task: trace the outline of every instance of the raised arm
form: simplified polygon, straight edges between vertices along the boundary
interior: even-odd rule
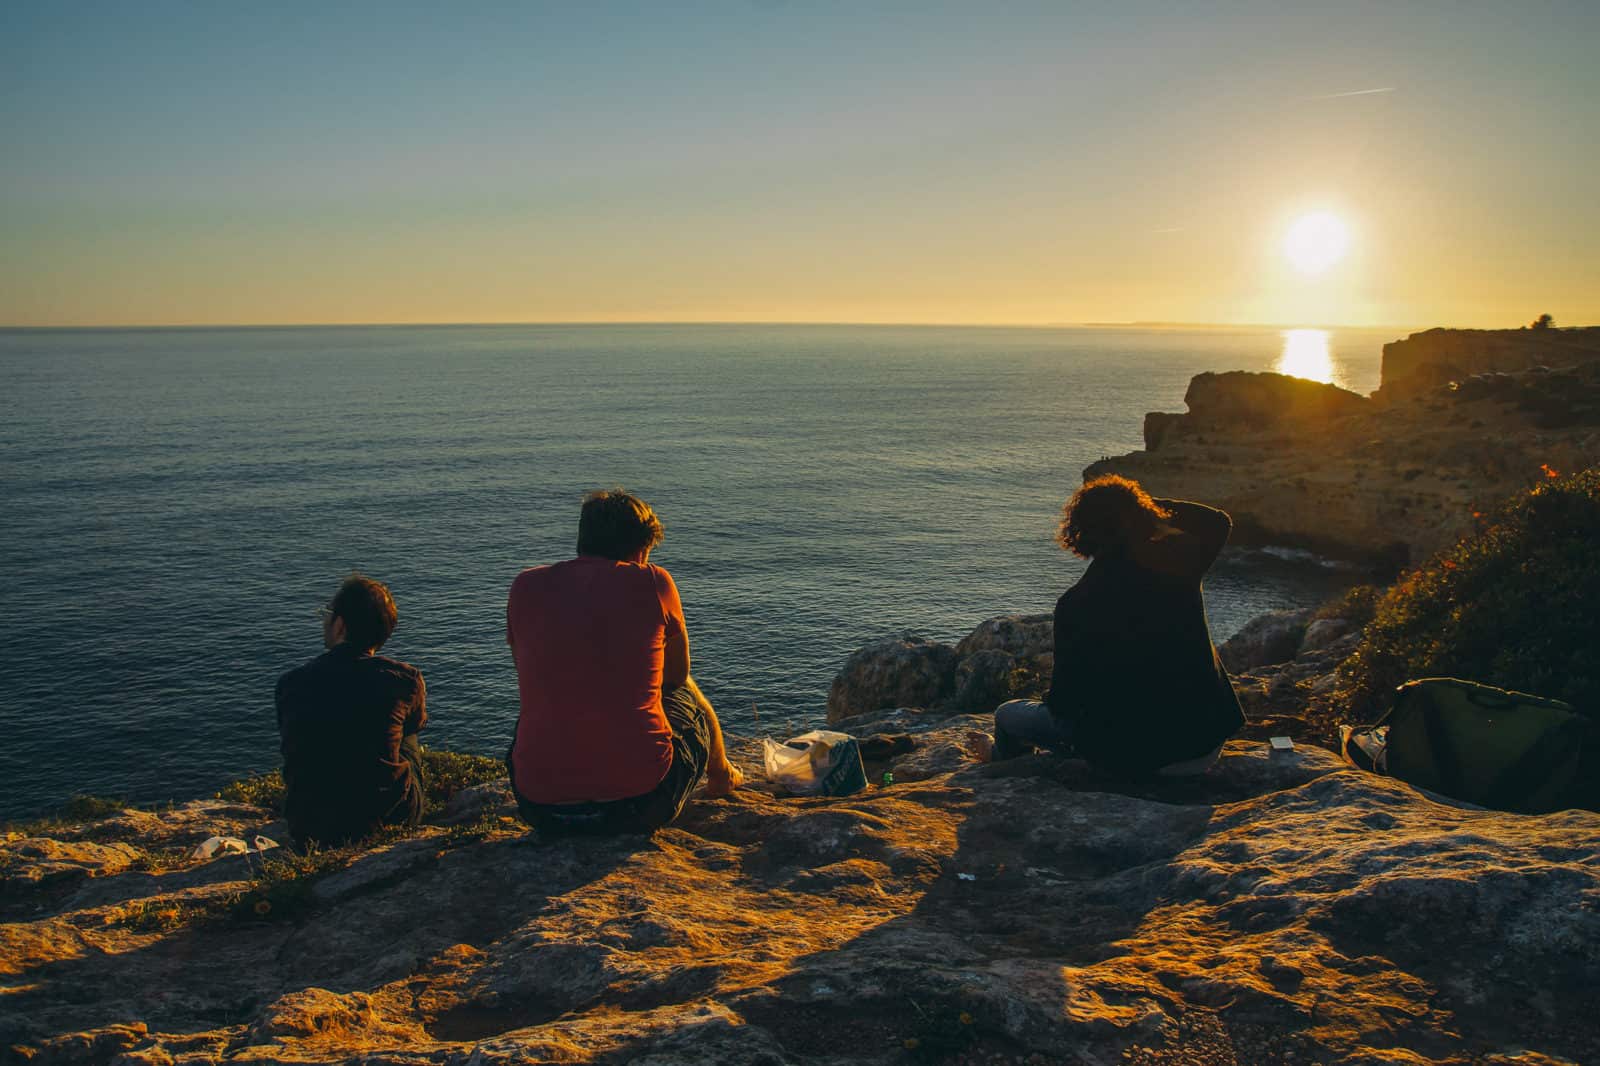
[[[1135,550],[1136,560],[1151,569],[1198,579],[1207,572],[1226,543],[1232,528],[1231,518],[1224,511],[1189,501],[1158,498],[1156,504],[1171,513],[1171,518],[1161,525],[1149,541]]]

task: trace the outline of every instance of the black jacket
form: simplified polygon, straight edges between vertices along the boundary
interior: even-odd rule
[[[1142,773],[1209,753],[1243,724],[1244,718],[1229,679],[1212,645],[1200,582],[1228,538],[1232,523],[1224,512],[1190,502],[1158,500],[1173,513],[1173,534],[1127,553],[1096,558],[1076,584],[1060,597],[1054,613],[1054,672],[1047,704],[1070,727],[1074,750],[1092,763],[1123,772]]]
[[[366,835],[410,802],[417,787],[409,761],[400,752],[403,739],[418,732],[426,723],[425,686],[420,671],[404,662],[358,652],[347,644],[340,644],[303,666],[284,674],[277,683],[275,697],[286,788],[285,809],[291,837],[297,842],[340,843]]]

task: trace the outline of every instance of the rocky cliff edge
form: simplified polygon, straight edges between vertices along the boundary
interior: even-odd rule
[[[1370,399],[1330,385],[1277,374],[1237,372],[1197,375],[1186,392],[1186,414],[1150,413],[1144,425],[1145,449],[1094,463],[1084,471],[1085,478],[1113,473],[1138,479],[1155,495],[1199,500],[1227,510],[1236,522],[1235,542],[1283,544],[1369,562],[1385,573],[1419,561],[1468,532],[1479,513],[1541,479],[1600,464],[1600,329],[1428,332],[1385,347],[1383,387]]]
[[[693,799],[680,822],[652,837],[546,842],[518,824],[504,783],[467,788],[417,833],[356,851],[299,884],[273,883],[270,853],[195,861],[189,849],[213,833],[282,835],[267,809],[210,800],[13,835],[0,850],[0,1058],[37,1063],[250,1063],[489,1064],[502,1062],[836,1064],[859,1063],[1571,1063],[1600,1061],[1592,991],[1600,985],[1600,815],[1580,811],[1530,818],[1471,808],[1348,767],[1315,745],[1273,755],[1255,738],[1230,742],[1218,767],[1201,779],[1140,785],[1098,776],[1082,763],[1037,755],[990,767],[974,760],[972,736],[990,717],[896,706],[838,719],[853,734],[908,733],[915,747],[871,768],[874,787],[847,798],[785,798],[758,786],[726,799]],[[1035,658],[1049,631],[1021,618],[991,620],[940,672],[976,655]],[[1261,630],[1229,653],[1258,659],[1329,641]],[[755,744],[741,741],[734,756],[753,770]],[[868,704],[889,698],[862,685],[850,690]]]

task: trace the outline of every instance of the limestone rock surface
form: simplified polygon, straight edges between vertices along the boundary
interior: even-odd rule
[[[1381,398],[1396,401],[1423,394],[1451,381],[1462,381],[1478,375],[1512,373],[1539,367],[1565,367],[1600,361],[1600,326],[1583,329],[1509,330],[1429,329],[1383,346]]]
[[[1112,472],[1135,478],[1155,495],[1195,499],[1226,509],[1235,520],[1235,543],[1279,543],[1371,563],[1384,572],[1418,561],[1473,529],[1474,517],[1555,470],[1564,473],[1600,463],[1600,328],[1583,330],[1429,331],[1385,348],[1382,388],[1370,399],[1323,384],[1272,374],[1201,374],[1191,381],[1185,414],[1153,413],[1145,418],[1145,450],[1096,462],[1084,471],[1086,478]]]
[[[912,732],[918,746],[890,763],[896,784],[841,798],[782,799],[757,786],[723,799],[694,798],[679,823],[650,837],[545,842],[516,822],[504,787],[481,785],[455,814],[473,816],[369,848],[315,882],[294,915],[203,908],[253,890],[259,857],[114,868],[72,880],[67,894],[7,867],[8,922],[0,928],[0,1058],[31,1063],[364,1062],[444,1066],[534,1062],[826,1064],[920,1062],[1351,1063],[1600,1062],[1600,1027],[1590,1001],[1600,982],[1600,814],[1570,812],[1535,818],[1471,809],[1347,767],[1319,747],[1273,757],[1258,741],[1232,742],[1211,774],[1184,782],[1132,783],[1104,777],[1079,762],[1038,755],[990,766],[974,762],[972,732],[990,720],[897,707],[846,721],[852,732]],[[122,823],[130,835],[101,844],[160,850],[175,828],[158,812]],[[151,922],[167,906],[198,908],[190,921]],[[266,829],[272,814],[259,809],[235,831]]]
[[[831,724],[850,717],[896,707],[915,707],[948,711],[991,712],[1002,701],[1024,695],[1038,697],[1047,689],[1053,665],[1053,622],[1050,614],[997,616],[981,623],[955,646],[908,637],[887,639],[868,646],[853,654],[831,684],[827,718]]]
[[[875,642],[853,653],[831,684],[828,699],[828,722],[864,711],[900,705],[931,706],[947,697],[951,689],[956,658],[955,649],[948,645],[908,634]]]
[[[1270,612],[1256,617],[1217,649],[1220,658],[1229,671],[1236,673],[1260,666],[1285,662],[1295,656],[1304,640],[1316,609],[1296,609]]]

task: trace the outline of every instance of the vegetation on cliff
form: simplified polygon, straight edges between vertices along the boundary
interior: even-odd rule
[[[1386,708],[1394,687],[1410,678],[1453,676],[1567,701],[1591,715],[1600,714],[1600,646],[1595,643],[1595,607],[1600,595],[1600,466],[1564,477],[1547,468],[1547,481],[1513,498],[1491,514],[1477,516],[1479,530],[1402,577],[1379,602],[1357,648],[1340,668],[1337,700],[1352,720],[1372,720]]]
[[[506,775],[505,763],[500,759],[425,748],[422,753],[423,782],[426,806],[429,811],[437,810],[463,789],[502,778]],[[266,807],[281,813],[284,790],[284,783],[279,769],[233,782],[217,793],[217,798],[231,802]]]

